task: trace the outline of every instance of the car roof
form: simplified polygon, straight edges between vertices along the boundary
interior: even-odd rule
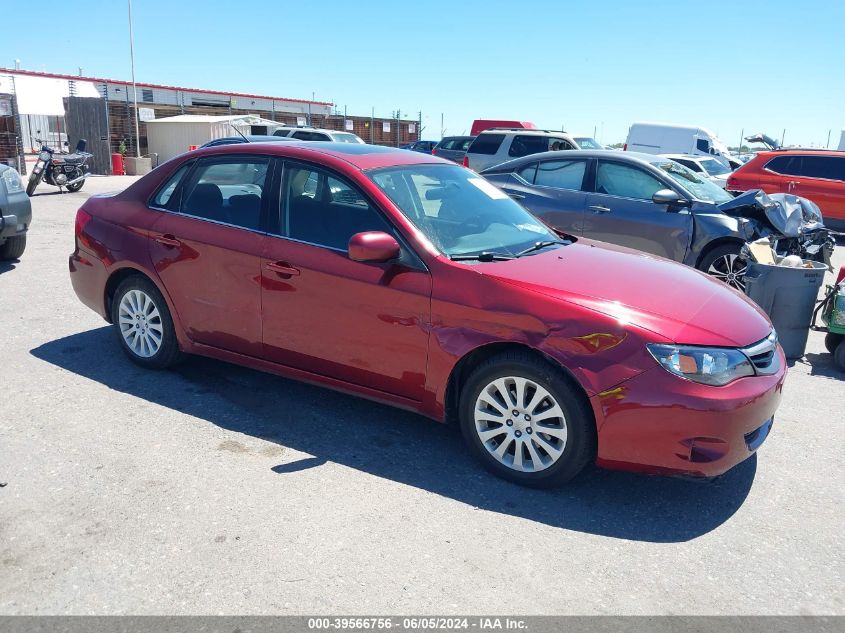
[[[774,156],[786,154],[793,154],[797,153],[816,156],[824,156],[845,157],[845,151],[832,149],[810,148],[782,148],[774,150],[763,150],[756,152],[756,155]]]
[[[554,135],[561,135],[571,137],[572,135],[564,131],[535,129],[529,128],[490,128],[480,132],[479,135],[490,134],[508,134],[531,135],[547,136]]]
[[[455,165],[451,162],[426,153],[412,152],[396,148],[357,143],[313,142],[293,140],[294,141],[280,143],[276,142],[224,145],[195,150],[190,153],[194,156],[215,155],[231,153],[242,154],[246,151],[307,160],[317,160],[328,157],[345,162],[361,170],[404,165],[425,164],[438,164]]]
[[[505,171],[509,168],[539,160],[554,159],[564,160],[575,158],[605,158],[625,162],[655,164],[666,160],[665,156],[626,151],[608,150],[564,150],[535,153],[499,164],[482,171],[492,172]]]

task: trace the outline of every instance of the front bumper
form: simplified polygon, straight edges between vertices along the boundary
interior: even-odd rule
[[[723,387],[713,387],[692,382],[675,376],[658,366],[591,398],[598,429],[598,448],[597,465],[606,467],[643,472],[713,477],[722,474],[752,455],[768,436],[781,398],[787,363],[779,345],[780,369],[776,374],[743,378]]]

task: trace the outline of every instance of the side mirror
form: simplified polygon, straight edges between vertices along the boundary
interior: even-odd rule
[[[689,205],[689,201],[681,198],[679,194],[673,190],[669,189],[661,189],[654,193],[652,197],[652,203],[663,205],[667,205],[671,208],[676,208]]]
[[[397,240],[389,234],[379,231],[355,233],[350,239],[348,246],[348,255],[351,260],[361,262],[386,262],[399,257],[401,249]]]

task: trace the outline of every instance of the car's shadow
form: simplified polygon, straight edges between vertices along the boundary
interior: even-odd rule
[[[17,263],[19,263],[19,260],[14,260],[0,261],[0,274],[11,271],[15,268]]]
[[[829,353],[806,353],[803,360],[794,361],[790,361],[789,366],[793,366],[796,362],[809,365],[811,375],[824,377],[841,380],[845,379],[845,373],[837,367],[833,359],[833,355]]]
[[[271,468],[282,476],[307,468],[318,467],[328,461],[448,497],[482,510],[511,515],[565,529],[625,539],[655,542],[689,541],[718,527],[739,509],[751,488],[756,473],[756,455],[716,480],[695,480],[649,476],[592,469],[565,487],[550,491],[527,489],[500,480],[482,470],[469,456],[456,429],[430,421],[426,418],[354,397],[213,360],[192,357],[171,371],[157,372],[137,368],[124,355],[109,328],[103,327],[52,341],[31,350],[35,357],[130,395],[198,418],[220,427],[296,449],[314,456]]]

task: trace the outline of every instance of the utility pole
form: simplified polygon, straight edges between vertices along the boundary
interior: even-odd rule
[[[132,5],[131,0],[127,0],[128,4],[129,33],[130,43],[131,76],[133,91],[134,115],[135,138],[136,154],[137,159],[141,157],[140,150],[139,117],[137,103],[137,91],[135,78],[134,57],[134,40],[132,22]]]
[[[826,149],[829,149],[830,147],[830,139],[832,130],[829,130],[826,145]]]
[[[444,119],[444,115],[445,114],[441,113],[441,134],[440,132],[441,139],[445,136]]]
[[[785,147],[785,141],[784,143],[785,135],[785,127],[783,130],[781,141],[781,147]]]
[[[374,145],[374,106],[372,106],[371,109],[370,135],[370,143]]]

